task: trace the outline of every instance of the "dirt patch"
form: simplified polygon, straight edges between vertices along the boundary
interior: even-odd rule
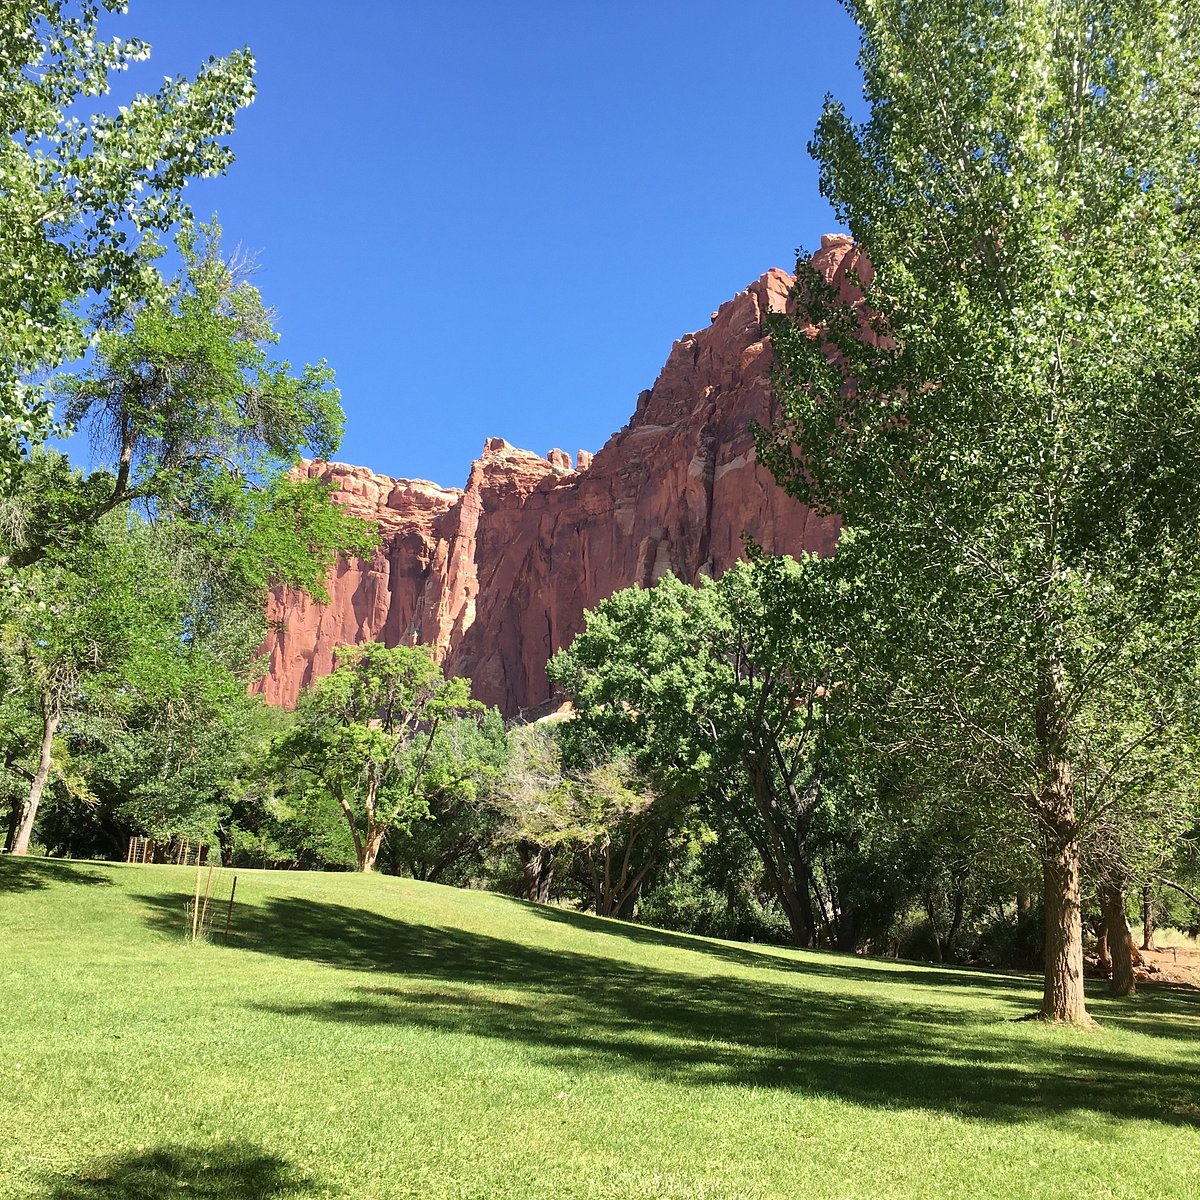
[[[1161,983],[1190,986],[1200,988],[1200,949],[1185,947],[1161,949],[1141,952],[1145,964],[1134,971],[1138,981],[1146,980]]]

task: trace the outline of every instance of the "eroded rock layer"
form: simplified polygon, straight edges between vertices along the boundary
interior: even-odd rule
[[[756,461],[748,422],[774,418],[765,316],[784,309],[793,278],[774,269],[718,310],[708,328],[678,340],[653,388],[640,395],[632,419],[593,456],[580,450],[574,463],[558,448],[544,458],[495,438],[488,440],[462,492],[422,481],[396,480],[337,463],[310,463],[306,470],[337,485],[342,503],[380,526],[381,546],[370,560],[342,560],[330,580],[326,606],[285,590],[271,598],[268,674],[259,686],[269,701],[291,706],[304,685],[331,670],[336,647],[362,641],[432,645],[450,673],[470,676],[477,697],[511,715],[536,710],[552,699],[544,663],[581,628],[583,612],[622,587],[649,584],[668,571],[693,583],[702,574],[718,576],[741,556],[744,533],[773,553],[833,552],[837,521],[816,516],[784,494]],[[815,262],[832,278],[845,273],[849,245],[844,238],[826,238]]]

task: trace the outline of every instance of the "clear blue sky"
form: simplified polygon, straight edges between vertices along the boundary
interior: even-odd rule
[[[827,91],[857,106],[856,35],[836,0],[749,4],[718,0],[202,0],[131,0],[129,16],[110,21],[111,32],[149,39],[153,55],[127,81],[149,91],[165,74],[192,73],[202,59],[248,43],[258,59],[258,100],[242,114],[233,144],[238,159],[227,177],[190,189],[198,214],[219,213],[228,250],[239,244],[258,256],[257,284],[278,313],[283,353],[295,363],[327,358],[336,371],[348,419],[340,458],[386,473],[461,486],[486,436],[499,436],[532,450],[597,448],[630,417],[638,392],[651,385],[675,338],[708,324],[709,312],[772,266],[793,267],[797,247],[812,248],[833,225],[805,148]]]

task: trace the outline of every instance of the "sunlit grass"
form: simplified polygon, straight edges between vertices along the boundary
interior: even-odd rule
[[[1173,947],[1181,949],[1200,950],[1200,939],[1193,937],[1186,932],[1172,927],[1165,927],[1155,931],[1154,938],[1154,944],[1160,949]]]
[[[1016,1020],[1037,1008],[1037,979],[703,941],[525,905],[508,899],[385,878],[240,871],[231,936],[186,943],[184,907],[195,877],[182,868],[0,861],[0,1197],[127,1200],[155,1197],[667,1197],[1191,1197],[1200,1193],[1200,993],[1146,988],[1134,1001],[1093,1000],[1101,1031],[1083,1034]]]

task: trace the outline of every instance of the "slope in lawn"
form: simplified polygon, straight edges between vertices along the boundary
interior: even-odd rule
[[[762,949],[689,938],[472,893],[385,878],[241,871],[229,941],[186,944],[184,908],[194,877],[180,868],[0,861],[0,1128],[0,1197],[130,1200],[172,1194],[219,1197],[719,1197],[1188,1196],[1200,1194],[1200,992],[1159,989],[1121,1003],[1092,998],[1105,1029],[1089,1035],[1016,1020],[1037,1007],[1039,981],[835,955]]]

